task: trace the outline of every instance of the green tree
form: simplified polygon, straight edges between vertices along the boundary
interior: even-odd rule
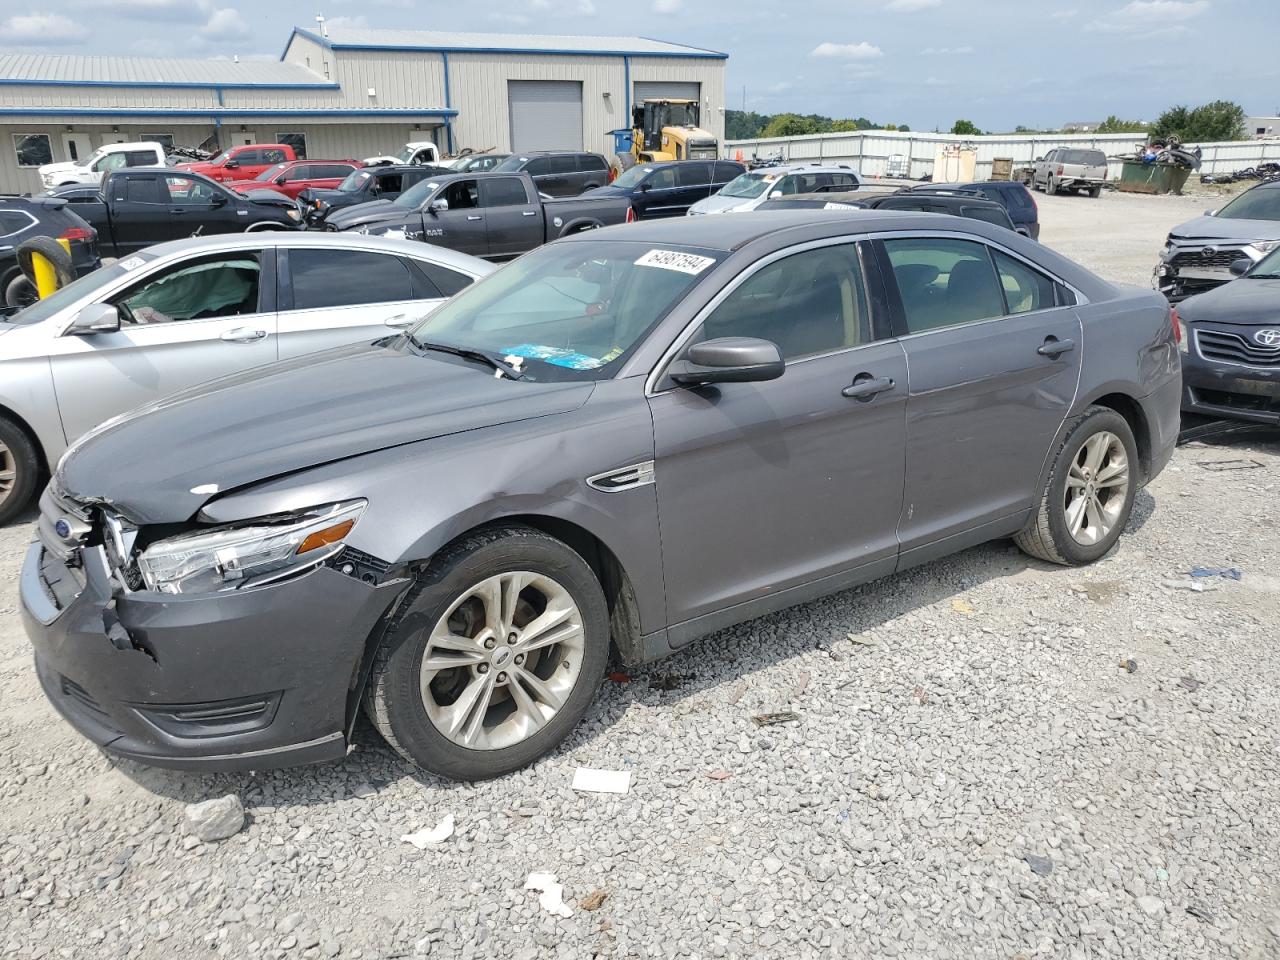
[[[784,113],[773,116],[764,128],[761,135],[766,138],[775,137],[789,137],[805,135],[820,132],[820,125],[814,118],[802,116],[792,113]]]
[[[726,110],[725,117],[726,139],[750,139],[758,137],[766,124],[770,120],[769,116],[750,111]]]
[[[1244,137],[1245,112],[1241,106],[1230,101],[1219,100],[1191,109],[1182,105],[1172,107],[1161,114],[1150,128],[1150,135],[1154,138],[1166,138],[1176,136],[1185,142],[1212,142],[1238,140]]]
[[[899,124],[897,129],[901,132],[910,132],[910,127],[906,124]]]
[[[830,122],[827,126],[828,128],[825,132],[852,132],[861,129],[856,120],[850,119],[839,119]]]
[[[966,136],[977,136],[983,133],[974,123],[966,119],[960,119],[955,122],[950,133],[957,135]]]
[[[1148,125],[1142,121],[1130,120],[1123,120],[1114,115],[1110,115],[1098,127],[1096,132],[1105,134],[1124,133],[1139,133],[1146,132]]]

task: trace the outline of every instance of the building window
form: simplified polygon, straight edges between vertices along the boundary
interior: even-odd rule
[[[139,139],[142,141],[159,143],[167,155],[172,151],[174,144],[174,135],[170,133],[144,132],[139,135]]]
[[[52,162],[51,142],[48,134],[38,133],[34,134],[13,134],[18,167],[37,167]]]
[[[328,60],[322,61],[323,67],[323,74],[326,79],[330,78],[329,65]]]
[[[275,143],[291,146],[297,159],[302,160],[307,158],[307,151],[306,134],[298,132],[292,133],[283,133],[277,132]]]

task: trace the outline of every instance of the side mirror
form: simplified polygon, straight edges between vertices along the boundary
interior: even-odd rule
[[[1043,162],[1044,158],[1043,156],[1038,156],[1040,157],[1036,157],[1034,162]]]
[[[220,207],[224,206],[228,203],[228,199],[224,194],[218,193],[213,193],[210,199],[210,202],[213,207]]]
[[[1229,264],[1229,270],[1231,274],[1237,277],[1241,277],[1247,274],[1252,267],[1254,262],[1248,257],[1236,259]]]
[[[450,208],[447,200],[442,198],[431,200],[428,206],[428,210],[433,214],[446,211]]]
[[[241,166],[238,161],[233,159],[228,159],[224,165],[225,169],[237,169]]]
[[[785,366],[778,345],[766,340],[743,337],[725,337],[694,344],[687,350],[684,359],[678,360],[669,368],[669,376],[676,383],[689,386],[702,384],[728,382],[756,382],[772,380],[782,376]]]
[[[1217,216],[1217,210],[1213,209],[1209,209],[1205,211],[1205,216],[1213,217]]]
[[[67,335],[80,336],[91,336],[104,333],[118,332],[120,328],[120,316],[118,308],[109,304],[92,304],[82,309],[78,314],[67,331]]]
[[[282,174],[276,178],[274,182],[278,185],[284,185],[287,181],[287,176],[284,174]]]
[[[652,184],[647,181],[640,183],[637,189],[641,192],[649,192],[652,188]]]

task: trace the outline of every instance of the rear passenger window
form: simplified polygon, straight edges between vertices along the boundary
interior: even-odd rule
[[[708,317],[698,335],[700,340],[734,336],[761,338],[775,343],[788,361],[858,346],[871,339],[863,278],[855,244],[844,244],[797,253],[763,267],[737,287]]]
[[[312,309],[409,300],[414,297],[407,267],[398,258],[390,255],[351,250],[291,249],[288,254],[294,309]]]
[[[376,180],[376,185],[381,192],[400,193],[402,190],[402,176],[397,174],[380,177]]]
[[[546,175],[552,172],[550,157],[539,157],[529,161],[524,170],[532,176],[539,176]]]
[[[937,238],[886,240],[885,245],[903,303],[908,333],[917,333],[970,323],[1004,315],[1004,300],[986,245],[971,241]]]
[[[579,168],[584,171],[591,172],[608,170],[608,165],[601,157],[591,154],[584,154],[579,156]]]
[[[678,186],[700,186],[707,185],[710,181],[710,165],[705,163],[682,163],[676,169]]]
[[[832,190],[855,190],[858,186],[858,182],[855,177],[850,174],[832,174],[831,177]]]
[[[160,203],[161,201],[156,189],[156,179],[130,178],[124,181],[123,197],[116,197],[132,203]]]
[[[496,177],[491,179],[487,178],[481,182],[481,189],[482,205],[486,207],[513,206],[522,206],[528,203],[524,182],[517,178],[505,177]]]
[[[1023,262],[996,251],[993,252],[1009,313],[1016,314],[1056,307],[1055,285],[1053,280]]]
[[[152,151],[128,151],[126,154],[126,161],[125,165],[131,167],[154,165],[156,161],[155,155]]]
[[[549,162],[549,173],[560,175],[577,172],[579,169],[576,156],[571,155],[565,156],[555,156],[548,158]]]

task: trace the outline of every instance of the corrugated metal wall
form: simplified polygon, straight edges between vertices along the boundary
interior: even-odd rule
[[[631,82],[693,81],[701,85],[702,110],[701,125],[723,142],[724,136],[725,80],[725,61],[708,59],[652,58],[645,57],[631,59]]]

